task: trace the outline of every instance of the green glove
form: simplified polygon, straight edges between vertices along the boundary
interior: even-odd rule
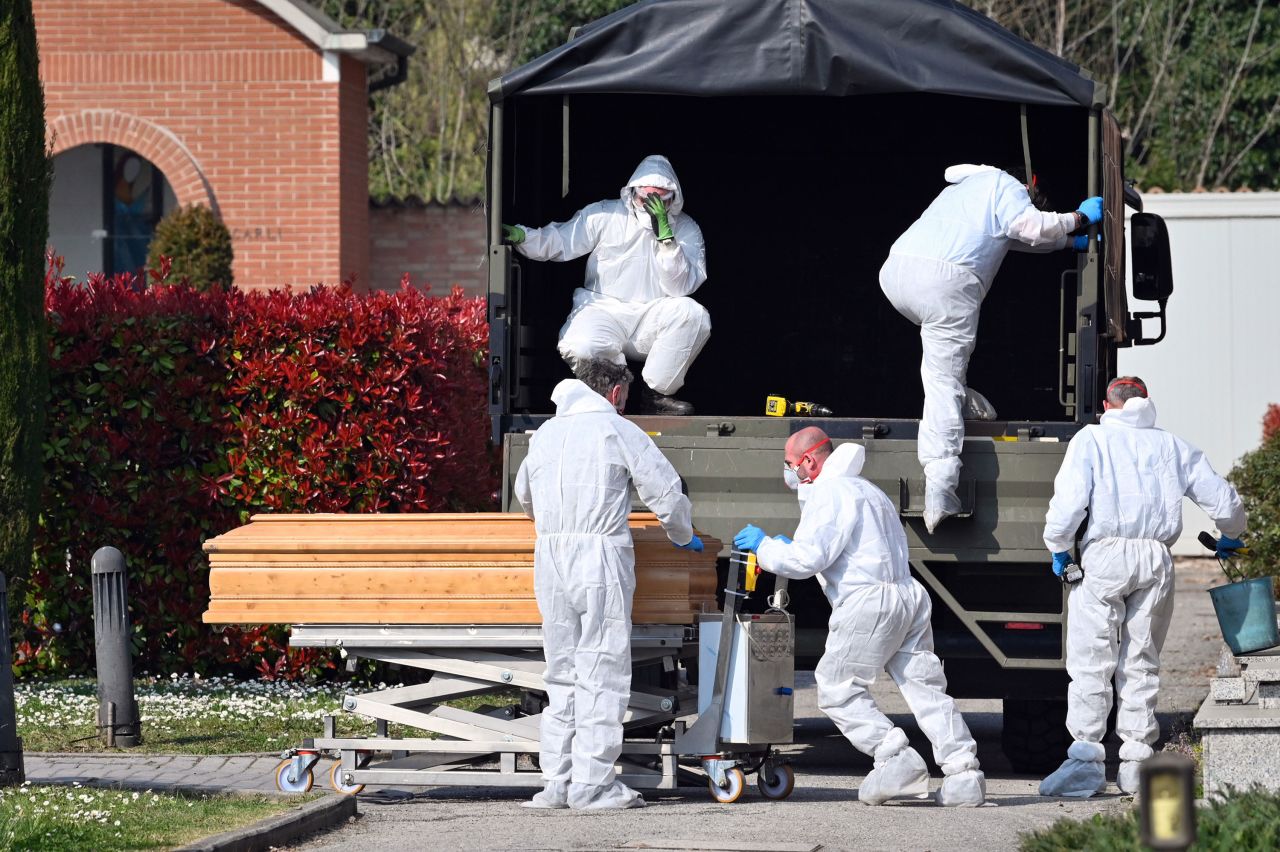
[[[503,240],[513,245],[518,245],[524,242],[526,236],[524,230],[517,226],[502,224]]]
[[[674,239],[674,234],[669,222],[667,204],[656,194],[651,194],[644,199],[644,205],[650,216],[656,238],[660,242],[668,242]]]

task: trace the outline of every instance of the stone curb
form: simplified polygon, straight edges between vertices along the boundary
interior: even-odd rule
[[[287,844],[302,837],[331,828],[355,816],[357,812],[356,797],[344,795],[327,795],[317,801],[299,806],[290,812],[265,819],[248,826],[219,834],[179,848],[176,852],[256,852]]]

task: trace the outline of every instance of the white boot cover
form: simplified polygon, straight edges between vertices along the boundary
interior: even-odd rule
[[[892,798],[925,796],[928,792],[928,770],[923,758],[912,748],[908,746],[905,734],[900,728],[894,728],[889,733],[880,747],[876,749],[874,767],[859,788],[859,801],[869,805],[878,805]]]
[[[620,781],[616,780],[612,784],[602,785],[570,784],[568,796],[568,807],[577,810],[600,810],[637,808],[644,807],[646,803],[641,794],[628,787]]]
[[[564,781],[548,781],[543,790],[538,793],[529,801],[520,803],[522,807],[534,809],[563,809],[568,807],[568,795],[569,783]]]
[[[1105,751],[1100,744],[1077,741],[1068,749],[1068,759],[1053,773],[1042,781],[1038,793],[1045,796],[1086,798],[1105,790],[1106,784],[1104,763]]]
[[[974,768],[953,774],[946,775],[936,795],[936,800],[939,805],[949,807],[977,807],[985,802],[985,774],[981,771]]]

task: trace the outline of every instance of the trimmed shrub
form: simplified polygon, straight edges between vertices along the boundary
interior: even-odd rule
[[[143,291],[131,276],[93,276],[82,286],[60,280],[51,264],[46,301],[51,339],[50,433],[44,448],[48,477],[31,587],[17,612],[16,665],[20,674],[84,672],[93,665],[90,560],[96,548],[109,544],[124,551],[128,564],[135,662],[139,671],[254,671],[266,677],[294,677],[331,664],[320,651],[287,654],[280,626],[243,629],[205,626],[200,617],[208,602],[208,564],[200,545],[260,511],[429,511],[493,509],[497,482],[485,408],[487,330],[484,301],[454,293],[441,299],[405,285],[399,292],[356,295],[348,288],[257,294],[159,284]]]
[[[1264,421],[1264,441],[1260,447],[1244,455],[1228,476],[1243,500],[1248,515],[1249,529],[1245,538],[1250,552],[1239,557],[1242,577],[1259,577],[1280,575],[1280,495],[1280,432],[1276,431],[1273,421],[1280,418],[1277,406],[1271,405]]]
[[[233,282],[233,250],[230,232],[212,210],[205,206],[193,204],[172,211],[163,217],[157,225],[148,253],[148,266],[152,269],[166,268],[175,280],[188,282],[196,290],[206,290],[216,285],[230,288]],[[164,263],[163,258],[169,258],[169,264]]]

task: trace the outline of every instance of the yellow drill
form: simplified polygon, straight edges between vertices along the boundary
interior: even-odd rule
[[[833,411],[827,407],[818,403],[801,401],[790,401],[779,395],[770,395],[766,397],[765,415],[770,416],[796,416],[829,417],[834,415]]]

